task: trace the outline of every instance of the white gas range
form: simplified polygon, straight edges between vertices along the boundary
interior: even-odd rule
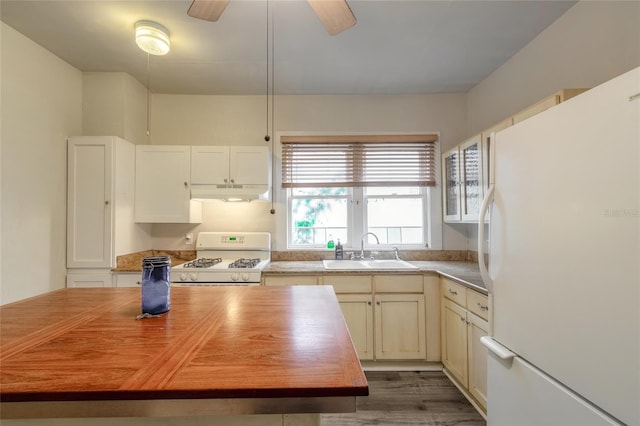
[[[270,250],[271,236],[266,232],[201,232],[197,235],[196,244],[196,250],[197,258],[193,261],[184,263],[171,268],[171,282],[178,285],[259,285],[261,281],[261,272],[269,264],[271,256]]]

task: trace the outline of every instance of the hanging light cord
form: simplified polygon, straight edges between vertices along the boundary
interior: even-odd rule
[[[150,63],[150,55],[148,52],[147,54],[146,80],[147,96],[147,109],[146,113],[147,117],[146,116],[147,125],[146,134],[149,139],[150,137],[150,90],[149,85]]]
[[[267,94],[266,98],[267,106],[267,134],[265,137],[265,141],[271,143],[271,168],[272,172],[271,185],[271,205],[270,214],[275,214],[275,164],[274,141],[273,135],[274,131],[274,114],[275,110],[274,95],[274,36],[274,14],[272,9],[270,14],[269,4],[269,0],[266,1],[267,13],[267,41],[266,45],[267,61],[267,86],[266,84]],[[269,87],[270,85],[271,107],[271,127],[269,130]],[[269,56],[269,48],[271,48],[271,53]],[[269,61],[271,61],[270,67],[269,65]]]

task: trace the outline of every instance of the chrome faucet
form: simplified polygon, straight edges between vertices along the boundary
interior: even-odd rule
[[[399,254],[399,249],[397,247],[393,247],[394,252],[395,256],[395,260],[401,260]]]
[[[380,244],[378,237],[373,233],[372,232],[368,232],[364,234],[363,235],[361,239],[361,251],[359,256],[356,256],[357,259],[363,260],[365,259],[364,252],[364,240],[367,235],[372,235],[376,240],[377,244]]]

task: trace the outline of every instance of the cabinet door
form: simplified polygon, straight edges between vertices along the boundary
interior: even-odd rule
[[[135,221],[143,223],[192,223],[201,221],[201,210],[199,215],[195,209],[200,207],[199,203],[191,202],[190,197],[190,146],[136,145],[136,180],[135,203]],[[195,210],[192,216],[192,206]]]
[[[468,389],[471,394],[486,411],[487,405],[487,348],[480,343],[480,338],[488,334],[488,322],[471,313],[468,313],[468,354],[469,358],[468,363]]]
[[[443,298],[441,308],[441,332],[442,362],[449,372],[465,387],[467,387],[467,365],[468,359],[466,310],[458,305]]]
[[[443,154],[442,162],[443,178],[442,176],[443,188],[443,217],[445,222],[456,222],[461,220],[460,192],[461,184],[459,153],[458,147]]]
[[[229,183],[229,147],[223,146],[191,146],[191,174],[190,180],[191,184],[225,184]]]
[[[270,162],[269,151],[267,147],[249,146],[239,146],[230,147],[230,175],[231,183],[240,184],[268,184],[270,180]]]
[[[68,144],[68,188],[67,229],[67,267],[111,267],[112,254],[112,226],[113,204],[112,194],[113,180],[113,144],[111,138],[99,137],[89,138],[70,138]]]
[[[264,277],[264,286],[279,286],[302,285],[317,285],[318,281],[318,277],[314,275],[284,275],[280,276],[272,276]]]
[[[483,156],[481,136],[477,135],[464,143],[460,147],[460,155],[462,179],[461,206],[462,221],[471,222],[477,221],[483,196],[483,181],[482,170]]]
[[[377,360],[392,359],[402,360],[409,359],[426,359],[426,345],[424,294],[377,294],[375,298],[375,354]]]
[[[374,356],[374,333],[372,296],[364,294],[339,294],[337,297],[354,345],[360,360],[373,360]]]

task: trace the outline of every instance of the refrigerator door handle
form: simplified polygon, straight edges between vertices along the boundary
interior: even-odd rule
[[[482,336],[480,339],[481,343],[486,347],[493,353],[500,358],[504,360],[510,360],[518,356],[513,352],[508,349],[489,336]]]
[[[484,261],[485,256],[484,241],[485,237],[484,236],[484,223],[488,210],[489,206],[493,201],[495,186],[491,183],[483,200],[479,214],[478,229],[478,260],[481,277],[489,293],[493,294],[493,281],[489,274]]]

